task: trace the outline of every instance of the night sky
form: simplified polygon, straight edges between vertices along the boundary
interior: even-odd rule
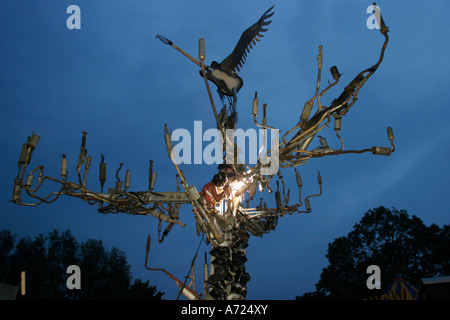
[[[152,217],[97,213],[97,208],[75,198],[62,197],[55,202],[34,207],[19,206],[10,202],[22,143],[34,132],[42,137],[33,154],[30,169],[44,164],[44,174],[59,178],[61,155],[66,153],[69,163],[69,180],[77,181],[75,166],[80,150],[82,131],[88,131],[86,148],[93,159],[86,186],[99,193],[98,168],[102,153],[109,172],[104,190],[114,187],[116,171],[123,162],[122,174],[131,169],[131,191],[147,191],[149,159],[158,173],[155,191],[175,191],[176,169],[168,157],[164,141],[164,123],[172,129],[183,128],[193,132],[194,121],[202,121],[204,130],[216,127],[206,89],[197,66],[172,48],[155,39],[156,34],[164,35],[185,51],[197,58],[199,37],[206,40],[206,62],[221,61],[231,52],[243,31],[255,22],[273,3],[275,13],[268,31],[251,51],[240,74],[245,83],[238,96],[239,128],[256,128],[251,117],[252,98],[257,90],[260,104],[267,103],[268,124],[285,132],[297,124],[304,104],[315,94],[318,46],[323,45],[323,86],[333,79],[327,69],[335,65],[342,74],[340,82],[321,99],[327,106],[358,73],[377,62],[384,38],[378,30],[367,28],[367,9],[374,1],[274,1],[205,1],[138,1],[96,0],[52,1],[0,1],[1,112],[0,123],[1,170],[0,229],[9,229],[20,238],[70,229],[77,240],[100,239],[108,250],[114,246],[125,252],[134,278],[148,280],[165,294],[164,299],[175,299],[178,291],[174,282],[163,273],[147,271],[144,267],[146,240],[149,233],[153,239],[149,257],[149,266],[164,268],[183,281],[199,243],[192,211],[189,205],[183,205],[180,220],[188,225],[184,229],[176,224],[162,244],[157,241],[158,220]],[[322,270],[328,263],[326,256],[328,244],[338,237],[345,236],[368,210],[381,206],[406,210],[422,219],[426,225],[450,224],[449,205],[448,162],[450,138],[447,124],[449,114],[450,26],[448,1],[381,1],[377,3],[389,30],[390,39],[383,62],[359,93],[358,101],[343,119],[341,133],[346,150],[358,150],[377,146],[390,147],[385,128],[391,126],[394,131],[396,151],[389,157],[365,154],[352,154],[313,159],[298,169],[302,175],[304,196],[318,192],[317,170],[323,177],[323,196],[311,199],[312,213],[288,215],[280,218],[276,229],[262,237],[250,237],[246,267],[252,278],[248,284],[247,299],[291,299],[314,290]],[[181,165],[189,182],[199,189],[217,172],[216,165]],[[81,9],[81,29],[69,30],[66,25],[68,6],[75,4]],[[293,202],[297,200],[298,191],[293,168],[282,171]],[[203,254],[211,249],[202,243],[196,263],[198,281],[197,288],[201,293]],[[339,149],[340,144],[331,125],[320,132],[332,148]],[[47,181],[39,194],[43,196],[60,189],[58,184]],[[269,205],[274,204],[274,196],[263,193],[255,198],[265,197]],[[310,148],[320,145],[316,138]]]

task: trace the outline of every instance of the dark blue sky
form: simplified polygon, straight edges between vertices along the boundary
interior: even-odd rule
[[[314,95],[317,70],[316,57],[319,45],[323,46],[324,59],[323,84],[331,78],[327,70],[335,64],[342,74],[339,84],[321,99],[327,106],[358,73],[376,62],[384,39],[378,31],[368,29],[366,9],[373,1],[124,1],[83,0],[69,1],[8,1],[0,2],[1,112],[1,191],[0,228],[7,228],[20,237],[46,234],[53,229],[70,230],[78,240],[101,239],[107,248],[115,246],[124,251],[132,268],[133,277],[148,280],[166,293],[164,299],[175,299],[178,292],[174,282],[162,273],[148,272],[144,267],[146,237],[151,233],[153,240],[149,261],[152,266],[165,268],[181,279],[185,276],[198,244],[193,215],[188,205],[183,206],[180,218],[188,227],[175,226],[163,243],[157,244],[157,220],[151,217],[98,214],[97,208],[77,199],[64,197],[49,206],[21,207],[10,202],[21,146],[34,131],[42,137],[33,155],[31,169],[42,164],[46,175],[59,177],[60,154],[66,153],[69,160],[69,178],[76,181],[75,166],[79,153],[82,131],[88,131],[86,148],[94,160],[87,185],[99,192],[98,165],[102,152],[109,167],[105,189],[113,187],[118,163],[124,163],[123,173],[130,168],[132,191],[146,190],[148,183],[148,164],[151,159],[158,174],[156,191],[174,191],[176,170],[167,157],[163,136],[164,124],[193,131],[193,121],[202,120],[204,130],[215,125],[204,83],[198,74],[198,67],[173,49],[154,38],[158,33],[166,36],[185,51],[196,57],[199,37],[206,39],[206,62],[223,60],[234,47],[242,32],[253,23],[273,4],[275,13],[265,37],[251,51],[240,74],[245,83],[238,97],[239,128],[254,128],[250,107],[256,90],[261,103],[268,103],[268,123],[284,132],[297,124],[304,102]],[[443,1],[377,1],[390,32],[390,40],[383,63],[360,92],[358,102],[343,119],[341,134],[347,150],[389,145],[386,135],[386,126],[394,128],[396,151],[389,157],[361,154],[313,159],[299,169],[302,175],[304,195],[316,193],[318,189],[316,177],[319,169],[323,179],[323,196],[311,199],[313,213],[287,216],[280,219],[276,230],[262,238],[250,238],[246,267],[252,278],[248,285],[248,299],[291,299],[313,290],[327,261],[325,257],[329,243],[338,237],[345,236],[368,210],[380,206],[405,209],[428,224],[449,224],[448,163],[450,136],[447,127],[449,92],[449,2]],[[191,165],[183,167],[192,183],[201,188],[216,171],[216,165]],[[68,30],[66,9],[73,3],[81,8],[81,30]],[[293,168],[282,171],[295,200],[297,192]],[[340,148],[340,143],[331,127],[321,132],[332,148]],[[203,244],[196,265],[200,279],[204,253],[210,249]],[[57,184],[47,183],[42,194],[58,190]]]

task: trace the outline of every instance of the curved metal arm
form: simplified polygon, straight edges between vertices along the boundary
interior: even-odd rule
[[[148,257],[150,249],[151,240],[151,236],[149,235],[147,239],[146,252],[145,263],[145,267],[147,270],[154,271],[159,271],[163,272],[176,282],[178,286],[183,288],[182,290],[184,295],[188,298],[192,300],[203,300],[197,293],[188,287],[184,285],[184,283],[170,273],[164,269],[160,268],[152,268],[148,267]],[[184,291],[187,290],[187,292]]]

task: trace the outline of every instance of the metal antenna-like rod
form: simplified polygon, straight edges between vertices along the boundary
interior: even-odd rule
[[[156,37],[157,38],[161,40],[164,43],[171,46],[189,59],[196,64],[201,67],[201,63],[190,55],[177,46],[171,41],[163,36],[159,34],[157,34]]]
[[[183,290],[187,290],[188,291],[187,295],[191,295],[197,299],[202,300],[203,300],[197,293],[188,287],[183,284],[184,283],[164,269],[160,268],[152,268],[148,267],[148,257],[150,249],[151,240],[151,236],[149,235],[147,239],[146,252],[145,263],[145,267],[147,270],[154,271],[161,271],[168,275],[168,276],[176,282],[178,286],[184,286]]]
[[[210,101],[216,121],[217,125],[217,127],[220,131],[220,122],[218,116],[218,115],[214,102],[206,74],[205,69],[207,66],[204,65],[205,55],[205,43],[204,38],[200,38],[199,41],[199,57],[201,61],[200,65],[201,69],[201,72],[204,79]]]

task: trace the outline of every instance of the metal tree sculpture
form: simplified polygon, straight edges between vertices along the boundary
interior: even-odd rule
[[[159,220],[159,233],[163,222],[167,223],[167,227],[159,237],[160,243],[175,224],[186,226],[180,219],[179,212],[182,204],[191,204],[199,233],[203,233],[211,245],[211,265],[205,264],[204,293],[200,294],[164,269],[147,267],[147,260],[150,247],[150,236],[147,244],[146,269],[164,272],[175,281],[184,295],[190,299],[244,299],[246,295],[246,285],[251,276],[245,271],[246,251],[250,235],[261,236],[275,229],[279,217],[287,214],[312,212],[310,198],[322,195],[322,176],[318,173],[319,193],[302,198],[302,179],[296,168],[307,163],[310,159],[332,155],[370,152],[376,155],[389,155],[395,150],[392,129],[388,127],[387,132],[391,147],[375,147],[359,150],[344,150],[344,140],[339,135],[342,118],[356,102],[360,90],[381,64],[388,41],[388,30],[380,14],[378,23],[382,34],[385,38],[378,61],[373,65],[361,71],[343,90],[340,96],[332,101],[329,107],[322,105],[321,99],[330,88],[338,84],[341,75],[335,65],[329,68],[334,81],[321,90],[321,80],[323,53],[321,45],[317,56],[318,70],[315,95],[305,103],[298,123],[274,141],[277,148],[273,148],[252,167],[239,161],[236,143],[227,133],[236,129],[236,103],[238,91],[242,88],[243,82],[236,72],[240,70],[249,50],[267,29],[263,28],[272,22],[268,20],[273,14],[271,6],[258,21],[244,32],[232,53],[220,63],[213,61],[210,66],[205,65],[205,39],[199,39],[199,60],[192,57],[162,35],[156,35],[160,40],[176,49],[200,67],[200,74],[204,80],[213,112],[225,151],[232,151],[223,155],[224,161],[232,168],[233,178],[228,180],[224,187],[227,191],[218,203],[217,208],[208,208],[202,195],[186,178],[174,158],[173,145],[169,129],[165,125],[164,134],[169,156],[177,169],[176,182],[177,192],[162,192],[154,190],[156,177],[151,159],[149,166],[149,185],[146,191],[130,191],[130,171],[126,172],[124,182],[119,178],[120,166],[116,173],[117,183],[105,193],[103,189],[106,179],[106,164],[102,154],[99,169],[101,192],[94,192],[86,186],[86,179],[92,160],[86,149],[86,132],[83,132],[80,153],[76,166],[77,182],[68,181],[67,160],[65,154],[61,161],[61,178],[57,179],[43,174],[44,166],[38,166],[25,175],[40,137],[34,133],[23,146],[18,162],[19,170],[14,183],[13,202],[19,205],[34,206],[55,201],[62,195],[76,197],[89,203],[98,205],[98,213],[126,213],[136,215],[151,215]],[[285,193],[285,186],[281,169],[269,174],[265,170],[276,159],[282,169],[294,167],[298,190],[298,203],[290,205],[290,192]],[[247,192],[251,198],[264,191],[275,194],[276,207],[268,208],[262,197],[260,204],[254,208],[249,208],[249,200],[243,197]],[[340,149],[332,149],[319,134],[333,119],[335,133],[342,143]],[[266,110],[267,105],[263,104],[263,119],[258,123],[258,98],[255,92],[252,108],[252,116],[256,125],[266,131],[275,129],[267,125]],[[60,185],[60,189],[43,197],[36,194],[47,179]],[[213,82],[217,87],[223,105],[221,111],[217,113],[209,82]],[[22,190],[37,201],[33,203],[22,202]],[[321,147],[307,150],[317,135]],[[277,188],[274,193],[269,184],[275,177]],[[38,184],[33,184],[36,171],[38,176]],[[316,102],[317,108],[311,117]]]

